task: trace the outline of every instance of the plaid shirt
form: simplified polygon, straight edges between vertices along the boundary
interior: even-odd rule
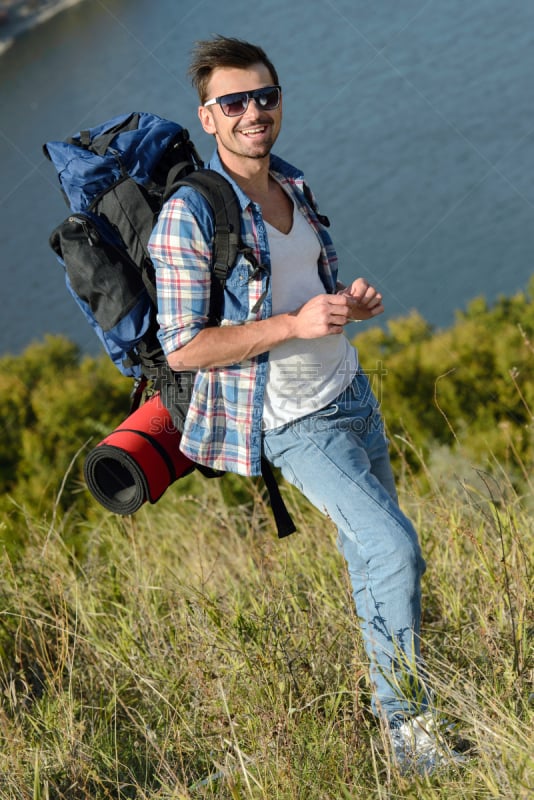
[[[197,372],[190,404],[181,441],[181,450],[193,461],[219,470],[259,476],[261,468],[263,398],[267,372],[268,352],[230,366],[202,369]],[[168,354],[185,345],[207,324],[211,281],[212,244],[214,228],[210,209],[202,196],[190,188],[182,187],[167,203],[160,214],[149,243],[149,250],[155,265],[159,311],[160,338],[164,351]],[[260,207],[251,201],[225,172],[216,152],[208,166],[224,175],[231,183],[238,197],[242,212],[241,239],[246,246],[252,248],[259,264],[266,266],[256,277],[251,278],[252,266],[243,255],[239,255],[225,286],[222,325],[237,325],[271,316],[270,261],[267,234]],[[271,173],[286,189],[318,235],[321,247],[318,270],[326,291],[330,293],[336,289],[337,259],[330,237],[307,202],[303,192],[304,179],[301,172],[275,156],[271,156]],[[264,295],[257,312],[251,311]]]

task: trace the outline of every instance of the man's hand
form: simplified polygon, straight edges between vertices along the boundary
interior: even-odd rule
[[[312,298],[292,314],[294,318],[294,336],[305,339],[316,338],[323,336],[342,333],[345,325],[352,321],[358,321],[372,318],[383,312],[382,295],[363,278],[358,278],[348,287],[340,288],[336,294],[321,294]]]
[[[360,321],[372,318],[384,312],[384,308],[382,300],[382,296],[366,279],[359,277],[351,285],[338,291],[338,295],[348,298],[350,306],[350,315],[347,321]]]
[[[343,333],[344,325],[351,320],[352,306],[352,300],[343,294],[320,294],[313,297],[289,315],[294,320],[291,338],[313,339],[328,335]]]

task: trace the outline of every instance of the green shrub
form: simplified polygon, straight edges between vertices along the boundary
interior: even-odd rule
[[[407,317],[390,321],[386,330],[371,328],[355,338],[363,365],[370,374],[385,415],[391,440],[394,465],[400,474],[407,469],[424,480],[423,463],[444,446],[491,472],[497,462],[502,465],[520,490],[526,487],[533,458],[534,360],[534,305],[524,293],[511,298],[500,298],[491,309],[482,299],[474,300],[447,331],[435,331],[415,312]],[[82,473],[84,455],[128,414],[131,381],[121,376],[107,357],[83,357],[76,346],[61,337],[47,337],[43,343],[32,345],[19,357],[9,356],[0,359],[0,477],[3,540],[16,541],[20,516],[29,513],[43,515],[68,513],[82,519],[101,513],[85,488]],[[221,485],[231,506],[250,499],[250,486],[240,479],[230,477]]]
[[[483,300],[474,300],[449,330],[432,332],[417,315],[389,323],[387,332],[371,330],[355,338],[364,367],[372,372],[379,360],[384,374],[380,389],[380,396],[390,435],[400,442],[399,450],[414,471],[420,469],[420,455],[428,456],[434,448],[444,445],[454,448],[461,447],[463,452],[489,468],[495,460],[504,462],[511,468],[517,481],[522,482],[526,467],[533,459],[534,368],[534,304],[522,293],[512,298],[502,298],[490,309]]]

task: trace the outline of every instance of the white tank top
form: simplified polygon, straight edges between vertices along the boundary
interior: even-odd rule
[[[263,413],[263,429],[272,429],[318,410],[328,404],[350,384],[357,369],[357,353],[344,334],[310,339],[292,339],[270,350]],[[316,233],[301,213],[294,209],[292,229],[287,235],[266,223],[271,258],[272,304],[272,315],[295,310],[314,296],[326,292],[319,275],[317,266],[320,255],[320,244]]]

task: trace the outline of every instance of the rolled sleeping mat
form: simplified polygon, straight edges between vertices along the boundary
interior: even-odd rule
[[[121,515],[131,515],[147,501],[154,504],[173,482],[191,470],[194,465],[179,449],[181,434],[174,426],[169,413],[161,401],[160,395],[156,394],[127,418],[89,453],[84,464],[84,475],[89,490],[95,499],[108,510]]]

